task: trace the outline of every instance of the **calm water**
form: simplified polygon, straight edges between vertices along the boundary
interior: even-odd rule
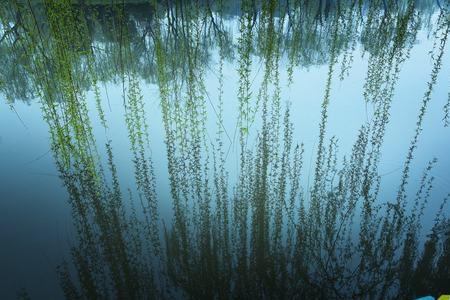
[[[222,2],[156,1],[1,1],[0,5],[0,299],[116,298],[120,299],[175,298],[201,299],[406,298],[450,293],[450,224],[448,202],[450,190],[450,57],[449,53],[450,7],[446,1],[226,1]]]

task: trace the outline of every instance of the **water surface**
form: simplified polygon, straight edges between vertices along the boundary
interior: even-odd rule
[[[450,190],[450,139],[449,48],[447,39],[450,29],[449,6],[441,1],[245,1],[205,2],[167,1],[10,1],[0,4],[0,254],[0,293],[4,299],[29,296],[37,299],[74,298],[190,298],[194,299],[231,298],[408,298],[449,293],[450,232],[447,202]]]

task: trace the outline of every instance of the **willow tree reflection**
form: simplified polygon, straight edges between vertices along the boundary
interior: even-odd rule
[[[0,86],[10,99],[40,96],[43,115],[49,126],[54,157],[62,180],[69,193],[77,235],[70,262],[58,268],[62,287],[67,298],[276,298],[330,297],[335,298],[381,298],[412,297],[427,293],[442,293],[450,279],[447,268],[450,256],[449,220],[443,213],[448,198],[443,199],[432,229],[425,243],[420,242],[422,218],[433,188],[432,168],[437,162],[433,158],[425,168],[416,195],[409,196],[406,191],[423,121],[441,65],[450,25],[447,8],[441,6],[436,23],[429,23],[436,46],[432,51],[433,68],[417,119],[417,126],[406,154],[401,181],[394,201],[380,197],[380,158],[392,101],[401,68],[416,41],[418,29],[432,12],[411,2],[381,1],[314,2],[242,1],[237,18],[239,33],[236,44],[226,23],[227,5],[176,1],[168,5],[155,1],[144,6],[149,14],[139,14],[122,3],[97,7],[83,3],[76,5],[69,1],[44,1],[41,6],[17,1],[1,7],[4,41],[1,50],[14,55],[19,74],[4,73]],[[318,128],[318,142],[311,192],[301,180],[304,147],[294,136],[289,103],[281,97],[280,63],[285,56],[288,60],[288,84],[294,84],[293,69],[325,62],[328,69]],[[328,138],[328,107],[333,98],[332,80],[336,75],[343,81],[352,64],[357,43],[362,43],[369,61],[363,94],[364,100],[375,107],[373,118],[361,127],[350,153],[341,159],[336,137]],[[126,123],[137,191],[121,191],[111,143],[106,144],[106,154],[99,153],[86,103],[86,89],[94,90],[98,117],[108,137],[109,132],[99,85],[111,79],[121,85]],[[146,115],[140,78],[154,82],[158,88],[166,145],[173,219],[161,227],[151,151],[151,124]],[[223,99],[224,79],[224,61],[236,59],[239,84],[235,133],[229,133],[223,128],[224,107],[229,99]],[[209,96],[204,81],[213,48],[219,52],[219,94],[213,116],[207,114]],[[225,163],[228,153],[226,145],[230,140],[239,146],[237,185],[232,184]],[[252,80],[252,67],[256,56],[263,61],[263,77],[256,87]],[[207,118],[215,118],[217,127],[213,138],[207,132]]]

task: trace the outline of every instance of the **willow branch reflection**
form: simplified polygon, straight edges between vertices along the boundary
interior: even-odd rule
[[[65,296],[70,299],[128,299],[185,297],[194,299],[261,298],[406,298],[428,293],[442,293],[449,280],[447,267],[450,257],[449,219],[443,213],[448,197],[444,199],[425,243],[420,243],[421,219],[433,188],[432,168],[438,162],[432,159],[425,168],[416,195],[410,196],[405,191],[427,107],[440,68],[450,26],[448,11],[442,7],[434,31],[433,68],[404,165],[397,196],[394,203],[380,197],[380,158],[392,101],[402,65],[408,58],[427,11],[410,2],[401,7],[398,1],[319,1],[314,3],[266,1],[242,1],[237,21],[239,34],[236,45],[226,23],[226,5],[177,1],[167,6],[156,1],[137,7],[118,3],[96,7],[64,1],[45,1],[40,5],[15,1],[1,6],[2,40],[0,51],[10,55],[0,86],[10,101],[38,96],[50,131],[53,155],[63,183],[69,194],[77,236],[69,261],[57,269]],[[316,64],[328,64],[318,132],[319,137],[311,192],[302,180],[304,147],[294,135],[290,106],[281,97],[280,63],[285,55],[288,59],[288,84],[294,84],[294,68]],[[328,107],[333,95],[331,82],[336,75],[343,81],[352,64],[354,51],[358,42],[365,48],[369,62],[363,93],[364,100],[375,107],[373,118],[361,127],[348,158],[341,158],[336,137],[328,138]],[[121,85],[126,124],[137,191],[122,192],[111,141],[105,145],[106,153],[100,153],[88,113],[86,95],[88,88],[94,91],[97,114],[107,137],[109,128],[99,84],[113,80]],[[145,110],[140,77],[157,84],[162,115],[173,220],[162,227],[152,158],[151,126]],[[235,134],[224,131],[224,61],[236,58],[239,80]],[[207,110],[208,93],[204,81],[210,62],[211,51],[217,47],[219,55],[219,95],[214,116],[209,116]],[[225,140],[237,143],[239,166],[236,185],[232,185],[226,166],[227,152]],[[251,68],[256,56],[263,60],[263,77],[259,85],[253,84]],[[216,137],[209,137],[206,120],[216,117]]]

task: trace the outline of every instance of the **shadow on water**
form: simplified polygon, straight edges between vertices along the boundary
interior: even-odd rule
[[[197,299],[408,298],[429,294],[437,295],[447,292],[450,275],[450,221],[444,213],[448,197],[443,200],[431,230],[422,233],[422,220],[433,189],[432,169],[438,162],[433,158],[425,168],[415,194],[407,194],[410,173],[428,105],[440,70],[450,28],[449,8],[441,1],[244,1],[240,3],[221,1],[25,1],[13,0],[1,3],[0,88],[13,109],[15,100],[31,101],[39,97],[43,118],[49,127],[52,153],[62,181],[69,194],[76,237],[70,255],[57,269],[62,290],[67,299],[101,299],[186,298]],[[417,117],[417,123],[403,165],[397,195],[391,199],[381,198],[379,164],[392,101],[402,65],[408,59],[420,28],[427,28],[435,44],[431,52],[432,69]],[[280,96],[285,84],[280,78],[280,64],[287,61],[288,85],[295,84],[294,72],[296,68],[327,64],[328,71],[322,99],[317,146],[310,190],[303,181],[304,147],[294,137],[289,103]],[[350,153],[341,159],[336,137],[328,137],[328,108],[333,97],[332,80],[336,75],[341,81],[348,75],[357,46],[362,48],[369,61],[363,91],[364,102],[374,105],[373,117],[361,127]],[[108,141],[113,139],[104,110],[109,103],[101,97],[100,86],[110,82],[121,86],[130,151],[137,190],[123,190],[118,174],[111,141],[105,145],[106,153],[100,153],[89,114],[86,93],[93,90],[96,106],[96,112]],[[163,220],[158,211],[160,198],[157,194],[152,152],[151,131],[144,104],[141,80],[157,85],[163,123],[173,220]],[[224,108],[231,99],[224,99],[224,65],[226,61],[235,61],[238,75],[238,113],[234,133],[224,128]],[[208,116],[209,97],[204,79],[210,67],[212,51],[218,51],[218,99],[214,99],[214,116]],[[238,173],[235,185],[226,166],[229,140],[238,148]],[[262,61],[262,81],[256,86],[251,71],[256,58]],[[207,117],[216,120],[214,137],[207,132]],[[448,124],[448,105],[443,110],[443,126]],[[238,32],[234,34],[229,24],[234,21]]]

